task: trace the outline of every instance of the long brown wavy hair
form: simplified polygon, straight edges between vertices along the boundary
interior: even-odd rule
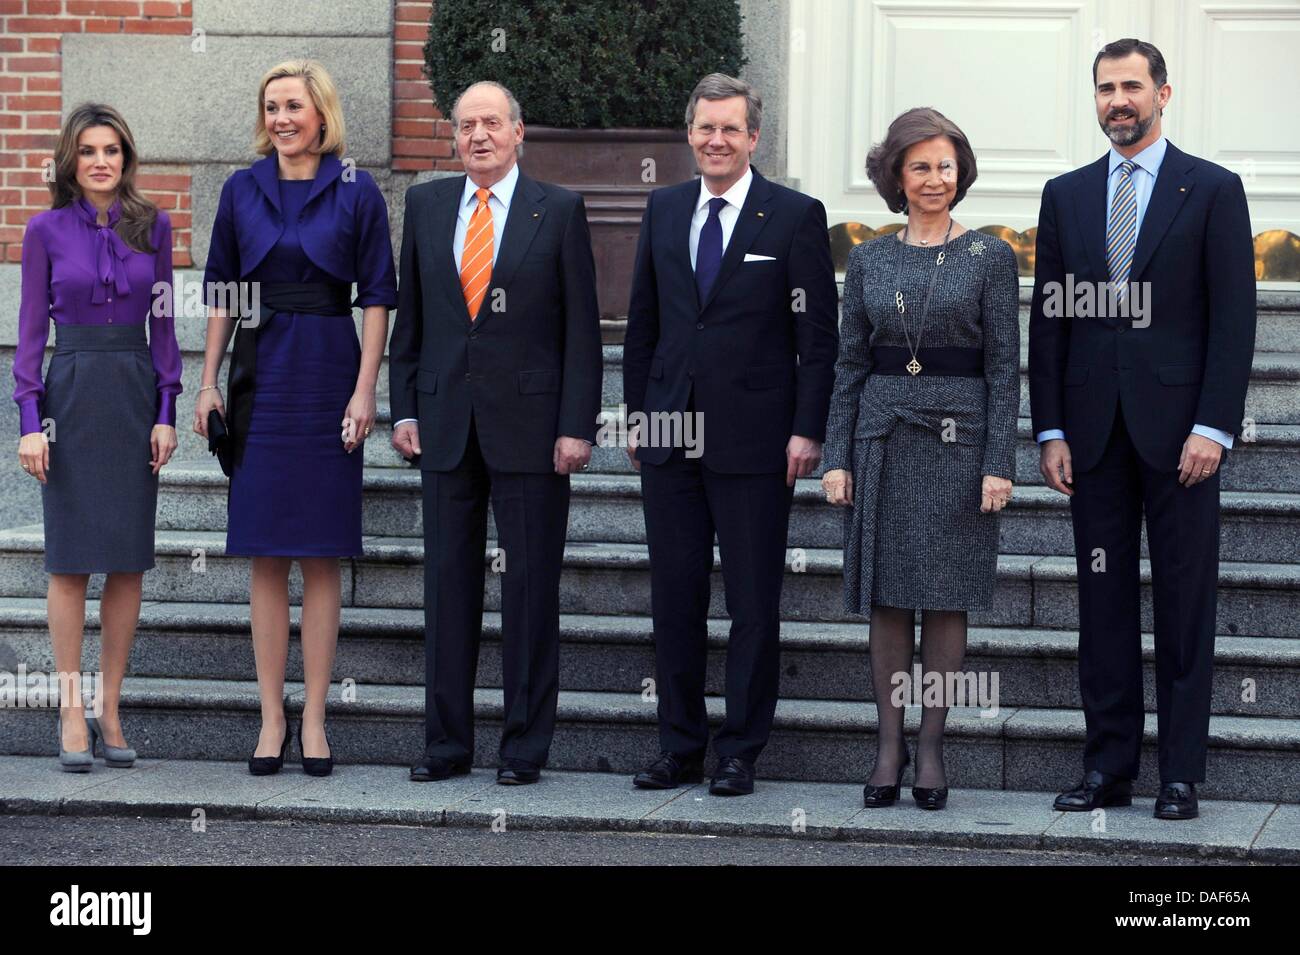
[[[51,209],[59,209],[74,202],[84,194],[77,181],[78,145],[80,134],[88,128],[103,126],[113,129],[119,138],[123,152],[123,167],[116,197],[121,206],[121,215],[114,229],[130,247],[138,251],[152,253],[158,251],[151,245],[150,236],[158,211],[157,206],[142,196],[135,183],[139,162],[133,137],[125,121],[118,111],[108,105],[96,103],[83,103],[73,108],[62,127],[54,158],[55,178],[49,185],[52,197]]]

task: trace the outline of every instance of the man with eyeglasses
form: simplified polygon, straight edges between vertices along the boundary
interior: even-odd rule
[[[624,399],[630,419],[639,412],[650,422],[687,416],[695,427],[632,429],[627,453],[641,476],[651,576],[660,756],[633,780],[637,787],[663,789],[701,780],[710,731],[705,702],[708,614],[715,531],[731,623],[725,675],[726,714],[712,741],[717,761],[709,791],[717,796],[752,793],[756,763],[772,728],[779,687],[779,614],[789,513],[796,479],[810,475],[819,465],[838,349],[837,296],[824,207],[817,200],[764,179],[749,163],[759,139],[762,99],[746,82],[716,72],[699,81],[686,108],[687,132],[702,178],[654,191],[648,198],[637,249],[624,350]],[[703,440],[688,450],[676,439],[692,433]]]
[[[492,568],[500,580],[504,702],[497,782],[514,785],[536,783],[550,750],[558,701],[559,587],[567,524],[571,474],[587,466],[596,432],[601,390],[602,360],[593,255],[583,200],[576,193],[526,177],[516,164],[524,136],[520,105],[505,86],[485,81],[463,91],[451,111],[459,155],[468,175],[415,185],[406,192],[397,315],[389,347],[394,447],[409,460],[419,460],[423,490],[426,697],[424,753],[409,773],[414,782],[441,780],[469,773],[474,754],[474,689],[484,598],[487,508],[490,499],[497,534]]]

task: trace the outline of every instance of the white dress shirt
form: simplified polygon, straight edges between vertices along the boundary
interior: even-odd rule
[[[1135,191],[1137,202],[1136,230],[1139,235],[1155,182],[1167,150],[1168,141],[1162,136],[1130,159],[1136,165],[1130,175]],[[1117,171],[1126,159],[1112,146],[1109,155],[1109,167],[1106,200],[1107,224],[1107,235],[1109,235],[1109,216],[1120,175]],[[1209,438],[1229,449],[1233,447],[1233,436],[1219,429],[1197,424],[1192,429],[1192,433]],[[1065,433],[1059,429],[1051,429],[1038,433],[1035,440],[1039,443],[1054,439],[1065,439]]]
[[[490,187],[491,194],[488,200],[488,206],[493,218],[493,266],[498,258],[510,205],[519,177],[519,168],[516,162],[502,179]],[[464,245],[471,217],[478,203],[475,193],[479,187],[467,175],[458,212],[452,250],[456,269],[459,274]]]
[[[488,206],[493,218],[493,247],[492,260],[494,268],[498,258],[510,204],[518,181],[519,168],[516,162],[502,179],[490,187],[491,194],[488,200]],[[457,275],[460,271],[460,264],[470,220],[478,202],[476,192],[479,187],[470,177],[466,176],[459,207],[453,240],[452,253]],[[394,423],[394,428],[403,423],[416,422],[416,418],[405,418]]]
[[[724,254],[753,180],[752,167],[747,167],[744,175],[721,196],[728,203],[719,212],[722,235],[722,247]],[[709,200],[716,198],[708,189],[701,176],[699,195],[691,222],[689,237],[689,250],[692,269],[695,269],[700,234],[709,214]]]

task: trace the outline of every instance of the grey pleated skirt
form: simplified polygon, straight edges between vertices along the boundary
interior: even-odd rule
[[[143,324],[92,326],[55,323],[56,345],[46,375],[42,413],[50,439],[48,483],[42,486],[46,573],[128,573],[154,568],[154,536],[158,482],[150,467],[152,428],[156,420],[157,383]]]

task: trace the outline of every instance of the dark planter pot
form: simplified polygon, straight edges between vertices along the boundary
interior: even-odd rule
[[[568,188],[584,196],[592,238],[603,339],[607,343],[621,343],[625,325],[638,232],[650,190],[684,181],[696,175],[696,166],[684,129],[566,129],[527,125],[522,166],[532,178]]]

